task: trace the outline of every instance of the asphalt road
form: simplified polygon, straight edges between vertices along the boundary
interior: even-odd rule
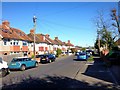
[[[3,78],[2,79],[2,84],[3,88],[8,88],[12,87],[13,88],[17,88],[18,90],[18,87],[28,87],[29,84],[34,88],[39,86],[40,88],[51,87],[69,87],[73,82],[74,81],[76,82],[74,78],[75,78],[79,70],[80,69],[85,65],[86,61],[76,61],[74,60],[75,56],[71,55],[73,56],[66,56],[58,59],[57,58],[55,62],[45,64],[41,64],[37,67],[35,68],[31,68],[24,71],[11,71],[11,73],[5,77]]]

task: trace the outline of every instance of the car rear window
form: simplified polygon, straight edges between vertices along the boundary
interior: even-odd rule
[[[45,56],[43,55],[36,55],[36,58],[39,58]]]

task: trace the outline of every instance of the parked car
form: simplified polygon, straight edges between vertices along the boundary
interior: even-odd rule
[[[77,55],[77,60],[87,60],[88,58],[88,54],[87,56],[86,52],[82,52]]]
[[[55,61],[56,57],[54,54],[46,54],[42,55],[42,56],[40,60],[41,63],[45,63],[46,62],[50,63],[54,61]]]
[[[80,52],[75,52],[75,56],[79,55]]]
[[[35,60],[30,59],[32,58],[24,57],[16,57],[18,58],[13,58],[11,62],[8,67],[10,68],[8,69],[19,69],[23,71],[27,68],[33,67],[37,67],[38,66],[38,62]]]
[[[39,61],[39,64],[42,56],[43,58],[44,54],[40,55],[36,55],[36,59],[38,63]]]
[[[3,77],[10,73],[10,71],[8,67],[8,65],[6,61],[2,60],[1,56],[0,58],[0,77]]]
[[[86,51],[87,56],[90,57],[92,54],[91,53]]]

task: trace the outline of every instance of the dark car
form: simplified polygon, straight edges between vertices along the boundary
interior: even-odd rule
[[[55,61],[56,58],[54,54],[45,54],[41,56],[40,61],[42,63],[46,63],[44,62],[50,63],[54,61]]]
[[[42,56],[43,58],[44,54],[40,55],[36,55],[36,59],[38,63],[39,61],[39,64]]]

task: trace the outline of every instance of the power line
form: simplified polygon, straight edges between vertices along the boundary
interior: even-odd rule
[[[74,30],[78,30],[82,29],[83,31],[83,28],[79,27],[76,27],[63,24],[56,22],[44,19],[39,20],[50,24],[51,24],[55,25],[66,28],[70,28],[72,30],[73,29]],[[90,28],[88,28],[84,28],[85,31],[86,30]]]

